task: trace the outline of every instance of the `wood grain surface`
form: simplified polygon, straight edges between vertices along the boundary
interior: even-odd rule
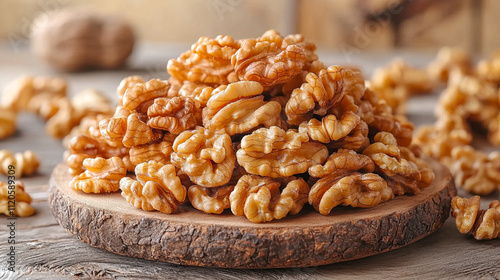
[[[252,270],[212,268],[178,265],[123,256],[89,246],[68,233],[57,222],[49,209],[47,185],[53,169],[61,162],[64,149],[59,141],[51,138],[44,133],[44,122],[29,114],[20,114],[15,136],[0,142],[0,148],[16,152],[32,149],[43,159],[38,174],[22,179],[26,184],[26,189],[35,200],[32,204],[37,211],[35,215],[17,220],[16,237],[16,272],[8,272],[6,268],[7,238],[9,233],[6,216],[0,217],[0,279],[146,279],[308,279],[500,279],[500,240],[479,241],[458,232],[453,219],[449,218],[439,230],[417,242],[396,250],[361,259],[327,265],[301,268],[257,269]],[[148,79],[154,77],[166,79],[165,65],[167,57],[175,57],[190,46],[157,45],[139,45],[128,67],[119,71],[100,71],[75,74],[57,73],[36,61],[26,48],[26,44],[7,43],[0,43],[0,86],[2,90],[9,82],[23,74],[42,75],[60,75],[68,79],[70,86],[70,95],[87,88],[92,87],[102,90],[112,98],[116,87],[124,76],[135,74]],[[375,67],[386,64],[397,56],[404,58],[410,65],[423,66],[433,58],[434,53],[420,53],[396,51],[387,53],[364,53],[347,56],[341,53],[319,53],[320,58],[328,64],[352,64],[360,66],[368,76]],[[417,126],[435,121],[432,113],[440,91],[430,95],[410,99],[408,116]],[[481,206],[485,209],[491,200],[500,198],[497,192],[482,199]],[[477,142],[476,146],[485,149],[484,142]],[[458,189],[459,196],[469,195]],[[7,177],[0,175],[0,180],[5,182]]]

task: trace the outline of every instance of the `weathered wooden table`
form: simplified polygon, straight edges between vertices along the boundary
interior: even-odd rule
[[[334,278],[349,279],[386,279],[399,278],[412,279],[421,278],[458,279],[465,278],[500,279],[500,240],[478,241],[459,233],[456,229],[453,218],[448,219],[444,226],[434,234],[406,247],[383,254],[352,261],[317,267],[286,269],[248,270],[216,269],[184,266],[120,256],[87,245],[66,232],[53,218],[47,202],[47,184],[53,168],[62,161],[63,147],[60,141],[52,138],[45,133],[43,121],[30,114],[21,114],[17,126],[17,132],[13,137],[0,141],[0,148],[19,152],[29,149],[34,150],[42,160],[41,167],[35,176],[21,179],[27,184],[27,190],[34,199],[33,205],[37,212],[34,216],[17,219],[15,232],[16,248],[16,269],[14,273],[7,271],[8,237],[10,233],[7,216],[0,216],[0,279],[69,279],[83,277],[89,278],[166,279],[330,279]],[[90,87],[102,90],[115,100],[115,89],[123,77],[134,74],[149,78],[167,78],[165,67],[168,59],[176,57],[189,46],[177,46],[139,45],[133,55],[127,68],[119,71],[96,71],[77,74],[65,74],[55,72],[35,59],[24,44],[0,43],[0,89],[22,74],[41,75],[61,75],[68,79],[70,95]],[[378,66],[384,65],[397,56],[401,56],[414,66],[424,66],[435,54],[427,53],[412,53],[403,51],[390,53],[372,53],[346,56],[341,53],[333,54],[326,52],[319,53],[321,59],[328,64],[351,64],[360,66],[367,76]],[[409,105],[409,117],[417,125],[433,122],[433,109],[439,92],[433,95],[412,98]],[[482,199],[482,207],[486,207],[491,200],[500,198],[498,192]],[[6,177],[0,174],[0,180],[7,181]],[[467,195],[460,191],[459,195]]]

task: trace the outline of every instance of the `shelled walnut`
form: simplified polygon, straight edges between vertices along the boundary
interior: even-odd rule
[[[31,205],[32,199],[29,194],[25,190],[25,184],[21,181],[16,181],[14,185],[10,185],[4,182],[0,182],[0,213],[10,216],[26,217],[35,214],[35,209]],[[15,192],[15,200],[12,200],[8,197],[12,190]]]
[[[286,185],[280,193],[280,187],[281,183],[271,178],[254,175],[244,175],[239,180],[229,198],[233,214],[240,216],[245,216],[251,221],[257,223],[270,221],[274,219],[279,219],[283,218],[289,213],[293,215],[299,212],[307,201],[307,194],[309,191],[309,187],[303,179],[292,179]]]
[[[152,79],[146,82],[141,77],[133,76],[123,79],[117,89],[118,103],[115,114],[90,121],[86,130],[69,141],[67,162],[74,175],[83,173],[82,162],[113,161],[115,157],[123,162],[122,169],[135,173],[120,180],[122,195],[134,206],[149,211],[156,210],[171,214],[188,197],[192,207],[207,213],[219,214],[229,207],[235,215],[246,216],[251,222],[266,222],[300,212],[307,201],[325,216],[337,205],[348,205],[352,207],[371,207],[405,193],[414,194],[431,183],[434,175],[420,155],[410,147],[414,127],[404,116],[396,116],[384,100],[379,99],[374,91],[367,88],[361,71],[355,67],[325,66],[315,53],[316,47],[299,34],[284,36],[271,29],[258,38],[235,40],[230,36],[202,37],[178,58],[169,60],[167,67],[170,78],[166,80]],[[409,77],[405,86],[412,87],[424,86]]]
[[[11,136],[15,133],[16,127],[17,117],[16,113],[8,108],[0,106],[0,139],[4,139],[7,138]]]
[[[458,230],[462,233],[470,233],[476,240],[500,238],[500,202],[497,200],[490,202],[489,209],[485,210],[480,209],[480,196],[474,196],[470,198],[464,198],[456,196],[452,200],[451,204],[453,217],[455,217]]]
[[[28,150],[22,153],[17,153],[13,154],[8,150],[0,150],[0,172],[6,175],[9,174],[10,166],[14,167],[16,179],[34,174],[38,168],[40,164],[40,160],[36,154],[32,151]]]
[[[182,185],[180,180],[176,173],[175,167],[171,164],[164,165],[154,161],[150,161],[136,165],[135,172],[137,180],[126,177],[120,180],[119,186],[122,191],[122,196],[130,203],[136,207],[148,211],[156,210],[165,213],[170,213],[175,212],[178,206],[183,203],[186,197],[186,188]]]
[[[126,174],[127,170],[121,158],[115,157],[108,159],[98,157],[96,158],[88,158],[84,160],[82,164],[86,169],[86,171],[72,179],[69,184],[71,189],[78,191],[82,191],[86,193],[105,193],[114,192],[119,189],[119,182]]]

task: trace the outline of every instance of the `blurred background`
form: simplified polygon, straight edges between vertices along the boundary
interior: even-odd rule
[[[242,0],[194,0],[188,1],[160,0],[3,0],[0,3],[0,40],[7,41],[14,48],[22,48],[29,36],[29,29],[35,17],[52,10],[72,6],[86,6],[105,12],[119,13],[130,21],[135,30],[138,42],[164,42],[174,44],[191,44],[201,36],[231,35],[236,39],[259,36],[268,29],[276,29],[283,35],[294,33],[303,33],[308,41],[315,42],[319,49],[339,51],[345,54],[355,54],[368,50],[390,50],[396,48],[405,48],[431,51],[435,51],[443,46],[455,46],[463,48],[472,53],[488,57],[500,44],[500,36],[496,36],[500,18],[497,14],[500,10],[500,1],[490,0],[284,0],[269,1],[265,0],[246,1]]]

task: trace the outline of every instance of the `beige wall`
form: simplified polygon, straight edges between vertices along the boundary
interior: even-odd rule
[[[371,49],[387,49],[398,47],[435,50],[442,46],[459,46],[471,51],[489,55],[500,46],[500,37],[496,35],[499,22],[500,1],[494,0],[417,0],[407,1],[413,5],[405,11],[388,9],[391,5],[400,3],[404,0],[156,0],[0,0],[0,38],[9,40],[27,38],[30,25],[36,17],[46,11],[69,6],[87,6],[103,12],[112,12],[121,14],[132,23],[140,40],[149,41],[191,43],[201,36],[231,35],[236,38],[256,37],[272,27],[284,34],[299,32],[305,35],[307,39],[316,43],[321,48],[340,50],[347,48],[356,51]],[[390,21],[379,20],[385,18]]]

